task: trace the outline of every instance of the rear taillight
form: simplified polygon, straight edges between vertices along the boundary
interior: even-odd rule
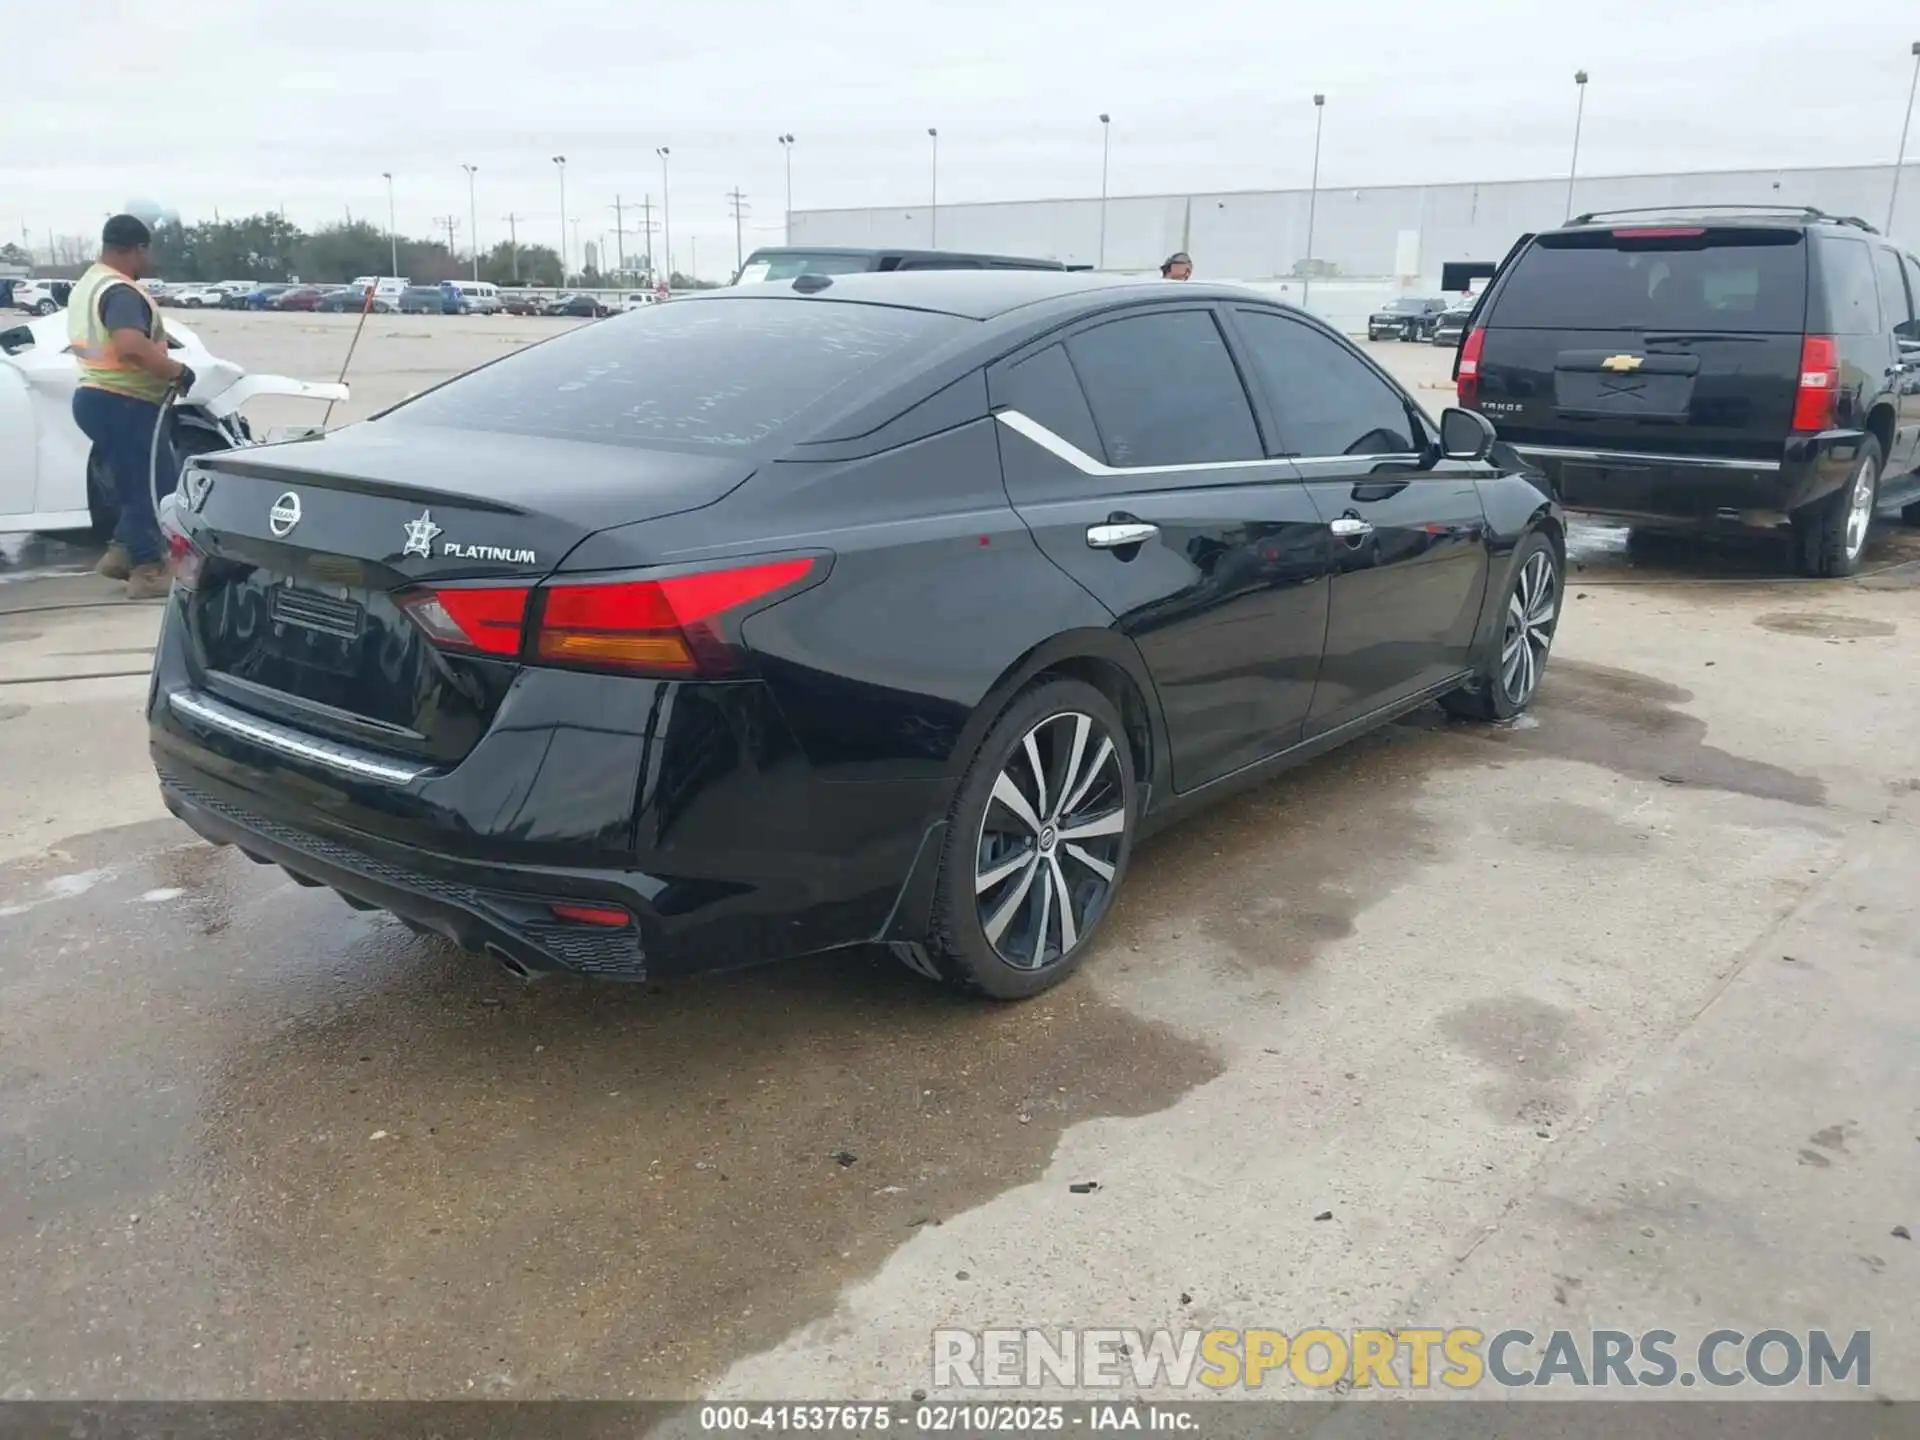
[[[173,581],[185,589],[192,590],[196,588],[203,569],[206,557],[175,519],[172,506],[163,505],[158,517],[167,552],[167,566]]]
[[[1839,374],[1837,346],[1833,337],[1808,335],[1803,339],[1792,428],[1797,431],[1821,431],[1833,426],[1838,396]]]
[[[722,677],[740,672],[744,661],[727,621],[743,608],[802,585],[820,574],[819,561],[806,557],[646,580],[605,578],[551,583],[538,587],[445,587],[415,590],[396,599],[438,648],[456,652],[525,659],[529,662],[667,678]]]
[[[1467,336],[1461,348],[1456,373],[1457,402],[1464,407],[1471,407],[1477,402],[1482,354],[1485,341],[1485,328],[1474,328]]]
[[[723,675],[738,669],[739,654],[721,623],[730,612],[801,583],[813,573],[815,561],[807,557],[653,580],[579,582],[545,587],[538,631],[534,640],[534,658],[544,662],[664,676]]]
[[[449,587],[437,590],[421,591],[400,597],[399,603],[439,647],[505,657],[517,656],[521,647],[524,621],[531,591],[526,587]]]

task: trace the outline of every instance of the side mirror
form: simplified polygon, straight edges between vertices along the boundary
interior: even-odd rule
[[[1480,413],[1450,406],[1441,416],[1441,452],[1444,459],[1473,462],[1487,459],[1496,440],[1496,433],[1492,424]]]

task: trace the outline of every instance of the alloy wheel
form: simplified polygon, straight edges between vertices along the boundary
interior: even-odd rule
[[[1039,721],[1012,750],[991,790],[976,845],[975,888],[978,917],[987,940],[1001,958],[1016,968],[1034,970],[1063,961],[1098,920],[1109,901],[1126,840],[1127,814],[1121,750],[1102,724],[1084,712],[1066,711]]]
[[[1516,708],[1526,705],[1537,687],[1550,650],[1558,615],[1559,593],[1558,583],[1549,553],[1542,548],[1526,559],[1509,600],[1502,643],[1500,681],[1506,700]]]
[[[1872,520],[1877,482],[1877,465],[1870,456],[1863,461],[1856,475],[1850,497],[1845,536],[1846,556],[1850,561],[1856,558],[1864,548]]]

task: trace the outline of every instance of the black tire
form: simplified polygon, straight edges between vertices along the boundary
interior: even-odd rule
[[[1878,437],[1867,435],[1859,443],[1854,465],[1845,484],[1832,495],[1792,517],[1794,562],[1797,572],[1814,578],[1843,578],[1856,573],[1864,554],[1878,500],[1878,487],[1883,459]]]
[[[1037,683],[1017,697],[1000,716],[975,756],[952,804],[936,889],[927,957],[943,980],[959,989],[1002,1000],[1025,999],[1052,987],[1070,975],[1088,951],[1123,884],[1137,822],[1138,791],[1124,725],[1113,705],[1098,689],[1076,679],[1052,678]],[[1037,829],[1002,799],[1002,781],[1014,788]],[[1067,926],[1055,909],[1064,897]]]
[[[1911,525],[1920,526],[1920,502],[1915,502],[1904,507],[1901,512],[1901,517],[1904,523]]]
[[[35,307],[35,313],[42,317],[54,314],[59,307],[55,302],[49,299],[45,299],[38,302]]]
[[[1442,707],[1458,718],[1492,722],[1508,720],[1523,712],[1535,697],[1551,652],[1564,599],[1564,557],[1549,536],[1536,530],[1516,550],[1499,617],[1487,641],[1473,682],[1440,698]]]

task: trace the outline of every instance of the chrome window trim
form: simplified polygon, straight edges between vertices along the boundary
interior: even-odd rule
[[[1515,444],[1511,447],[1524,458],[1542,458],[1601,462],[1644,463],[1742,471],[1778,472],[1783,465],[1778,461],[1611,450],[1603,450],[1543,445]]]
[[[1352,456],[1276,456],[1247,460],[1130,467],[1114,467],[1091,456],[1029,416],[1012,408],[995,412],[995,418],[1010,429],[1089,476],[1097,478],[1119,478],[1168,474],[1185,474],[1289,467],[1306,478],[1316,470],[1336,466],[1351,467],[1360,462],[1375,463],[1418,462],[1422,457],[1416,452]]]
[[[304,735],[288,727],[245,714],[207,695],[177,690],[167,696],[170,709],[215,730],[245,739],[267,749],[359,778],[404,785],[431,772],[432,767],[384,760],[362,751]]]

